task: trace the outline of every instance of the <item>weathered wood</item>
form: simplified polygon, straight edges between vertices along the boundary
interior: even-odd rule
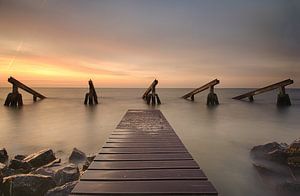
[[[33,95],[33,101],[37,101],[37,98],[43,99],[46,98],[45,96],[39,93],[27,86],[21,82],[12,77],[10,77],[9,79],[8,77],[8,82],[12,84],[13,85],[12,89],[12,93],[9,93],[5,101],[4,105],[7,106],[15,107],[19,107],[23,106],[23,104],[22,95],[19,93],[18,88],[20,88],[25,91]]]
[[[156,85],[158,84],[158,80],[155,79],[145,92],[142,97],[147,103],[149,106],[152,102],[152,105],[156,105],[156,104],[160,105],[161,103],[160,99],[157,93],[156,92]]]
[[[151,181],[80,181],[75,187],[72,191],[71,195],[132,195],[218,195],[217,191],[209,181],[203,180],[160,180],[156,181],[155,180]]]
[[[160,143],[160,145],[158,145],[154,143],[107,143],[102,147],[105,148],[140,148],[138,147],[147,148],[169,148],[180,147],[183,145],[180,143]]]
[[[212,87],[213,90],[213,86],[214,86],[220,83],[221,82],[217,79],[216,79],[212,81],[196,89],[195,89],[192,91],[188,93],[183,96],[182,97],[182,98],[187,99],[190,97],[192,97],[191,99],[193,100],[194,99],[194,95],[199,93],[203,91]]]
[[[87,105],[87,104],[91,105],[98,104],[98,97],[92,81],[93,80],[89,80],[89,93],[86,94],[84,104]]]
[[[124,117],[118,126],[122,128],[112,132],[111,135],[80,180],[80,181],[72,191],[71,195],[87,195],[91,194],[96,195],[216,195],[218,194],[214,187],[209,181],[197,163],[195,162],[178,137],[159,110],[129,110]],[[115,139],[111,137],[123,137],[120,139]]]
[[[170,161],[96,161],[92,162],[88,169],[91,170],[129,170],[134,169],[132,170],[141,169],[145,169],[143,170],[152,169],[198,169],[199,167],[197,163],[193,160],[188,160],[172,161],[168,160]]]
[[[162,154],[100,154],[95,157],[94,161],[157,161],[176,160],[191,160],[193,159],[191,155],[188,153],[173,153],[175,154],[165,153],[166,154],[160,153]]]
[[[187,152],[187,149],[183,147],[179,147],[181,148],[103,148],[100,150],[100,154],[150,154],[155,153],[153,154],[164,153],[183,153]]]
[[[97,170],[87,170],[80,179],[83,181],[131,181],[152,180],[207,180],[207,178],[201,169],[163,169],[165,170],[158,169],[154,169],[152,170]]]
[[[37,97],[41,99],[45,99],[47,97],[39,93],[31,88],[27,86],[21,82],[12,77],[10,77],[9,79],[8,77],[8,82],[9,82],[18,88],[20,88],[25,91],[31,94],[35,97]]]
[[[248,98],[250,102],[253,102],[254,100],[254,96],[257,95],[267,92],[272,90],[279,89],[279,92],[277,100],[277,105],[282,106],[287,105],[291,105],[291,102],[288,94],[286,94],[285,90],[285,86],[292,84],[293,84],[293,80],[289,79],[282,81],[265,87],[257,89],[241,95],[232,98],[235,99],[240,100],[246,98]]]
[[[232,98],[233,99],[238,99],[238,100],[250,97],[252,97],[259,94],[264,93],[268,91],[269,91],[280,88],[284,86],[286,86],[292,84],[293,84],[293,80],[289,79],[282,81],[265,87],[254,90],[249,92]]]
[[[155,88],[158,83],[158,80],[155,79],[145,92],[142,97],[144,100],[148,94],[154,89],[152,88]]]

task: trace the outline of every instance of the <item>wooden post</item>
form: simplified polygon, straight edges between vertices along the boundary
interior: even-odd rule
[[[291,104],[290,98],[288,94],[286,94],[285,90],[285,86],[281,86],[279,89],[279,93],[277,97],[277,106],[290,106]]]
[[[210,86],[210,92],[207,97],[207,105],[209,106],[218,105],[219,103],[217,95],[214,93],[214,86]]]
[[[9,82],[13,85],[12,88],[12,92],[8,94],[4,104],[6,106],[16,107],[20,107],[24,105],[23,104],[22,95],[18,92],[18,88],[20,88],[29,93],[33,95],[33,100],[36,101],[38,96],[41,99],[47,98],[46,97],[32,89],[27,86],[19,81],[12,77],[10,77],[9,79],[8,77],[8,82]]]
[[[285,90],[285,86],[292,84],[293,84],[293,80],[289,79],[282,81],[265,87],[257,89],[241,95],[232,98],[240,100],[246,98],[248,98],[250,102],[253,102],[254,100],[254,95],[256,95],[267,92],[272,90],[279,89],[279,93],[277,97],[277,105],[280,106],[287,106],[291,105],[291,102],[288,94],[286,94]]]
[[[89,83],[89,93],[86,93],[85,98],[84,104],[87,105],[87,104],[91,105],[98,104],[98,97],[92,81],[93,80],[89,80],[88,85]]]
[[[214,80],[204,85],[199,88],[195,89],[192,91],[188,93],[181,97],[185,99],[191,98],[191,99],[193,102],[195,98],[194,97],[195,95],[207,89],[210,89],[210,91],[207,97],[207,105],[211,106],[212,105],[218,105],[219,103],[217,95],[214,92],[214,86],[218,84],[219,84],[220,81],[217,79]]]
[[[158,84],[158,80],[155,79],[145,92],[142,97],[147,103],[149,106],[152,102],[152,105],[161,104],[161,102],[157,93],[156,92],[156,85]]]

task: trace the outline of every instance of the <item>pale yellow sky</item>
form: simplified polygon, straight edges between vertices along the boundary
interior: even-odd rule
[[[295,0],[285,1],[276,0],[258,1],[211,1],[207,0],[199,1],[190,0],[184,1],[170,0],[160,1],[131,0],[91,1],[77,1],[67,0],[63,1],[27,0],[22,1],[12,0],[0,0],[0,86],[8,86],[7,77],[13,76],[31,86],[72,87],[85,87],[90,77],[98,87],[146,87],[153,79],[158,78],[160,87],[196,87],[216,78],[221,80],[220,87],[257,87],[289,78],[294,79],[295,84],[290,87],[300,87],[300,83],[297,79],[300,75],[300,2]]]

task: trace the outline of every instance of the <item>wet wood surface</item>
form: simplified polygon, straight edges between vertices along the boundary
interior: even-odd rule
[[[129,110],[123,118],[115,131],[114,129],[96,157],[73,190],[71,195],[219,195],[212,184],[208,180],[206,176],[197,163],[192,157],[167,121],[159,110]]]
[[[253,100],[253,96],[256,95],[267,92],[268,91],[269,91],[282,87],[292,84],[293,84],[293,80],[289,79],[286,80],[282,81],[265,87],[257,89],[241,95],[234,97],[232,98],[235,99],[239,99],[237,100],[243,99],[248,97],[252,97]]]

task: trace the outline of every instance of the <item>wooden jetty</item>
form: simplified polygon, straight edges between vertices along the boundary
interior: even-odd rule
[[[293,80],[289,79],[282,81],[265,87],[257,89],[241,95],[232,98],[235,99],[240,100],[246,98],[248,98],[250,102],[253,102],[254,100],[254,96],[260,94],[267,92],[272,90],[279,89],[279,93],[277,99],[277,105],[282,106],[287,105],[291,105],[291,102],[288,94],[286,94],[285,90],[285,86],[292,84],[293,84]]]
[[[188,93],[181,97],[185,99],[191,98],[192,101],[194,101],[194,97],[196,93],[197,94],[205,90],[210,89],[210,92],[207,97],[207,105],[218,105],[219,103],[217,95],[214,92],[214,86],[220,83],[221,82],[217,79],[214,80]]]
[[[98,104],[98,97],[92,81],[93,80],[89,80],[88,85],[89,83],[89,91],[87,94],[86,92],[84,104],[87,105],[87,104],[91,105]]]
[[[156,92],[156,87],[158,83],[158,80],[155,79],[145,92],[142,97],[145,101],[146,99],[146,101],[149,106],[152,102],[152,105],[161,104],[160,98],[159,97],[157,93]]]
[[[4,105],[6,106],[19,107],[23,106],[23,104],[22,95],[19,93],[18,88],[20,88],[25,91],[33,95],[33,101],[37,101],[37,98],[43,99],[46,98],[45,96],[32,89],[21,82],[12,77],[10,77],[9,79],[8,77],[8,82],[12,84],[12,92],[8,94]]]
[[[111,134],[97,156],[86,171],[82,176],[79,182],[72,191],[71,195],[218,195],[217,191],[192,157],[163,115],[159,110],[129,110],[123,118],[115,130]]]

